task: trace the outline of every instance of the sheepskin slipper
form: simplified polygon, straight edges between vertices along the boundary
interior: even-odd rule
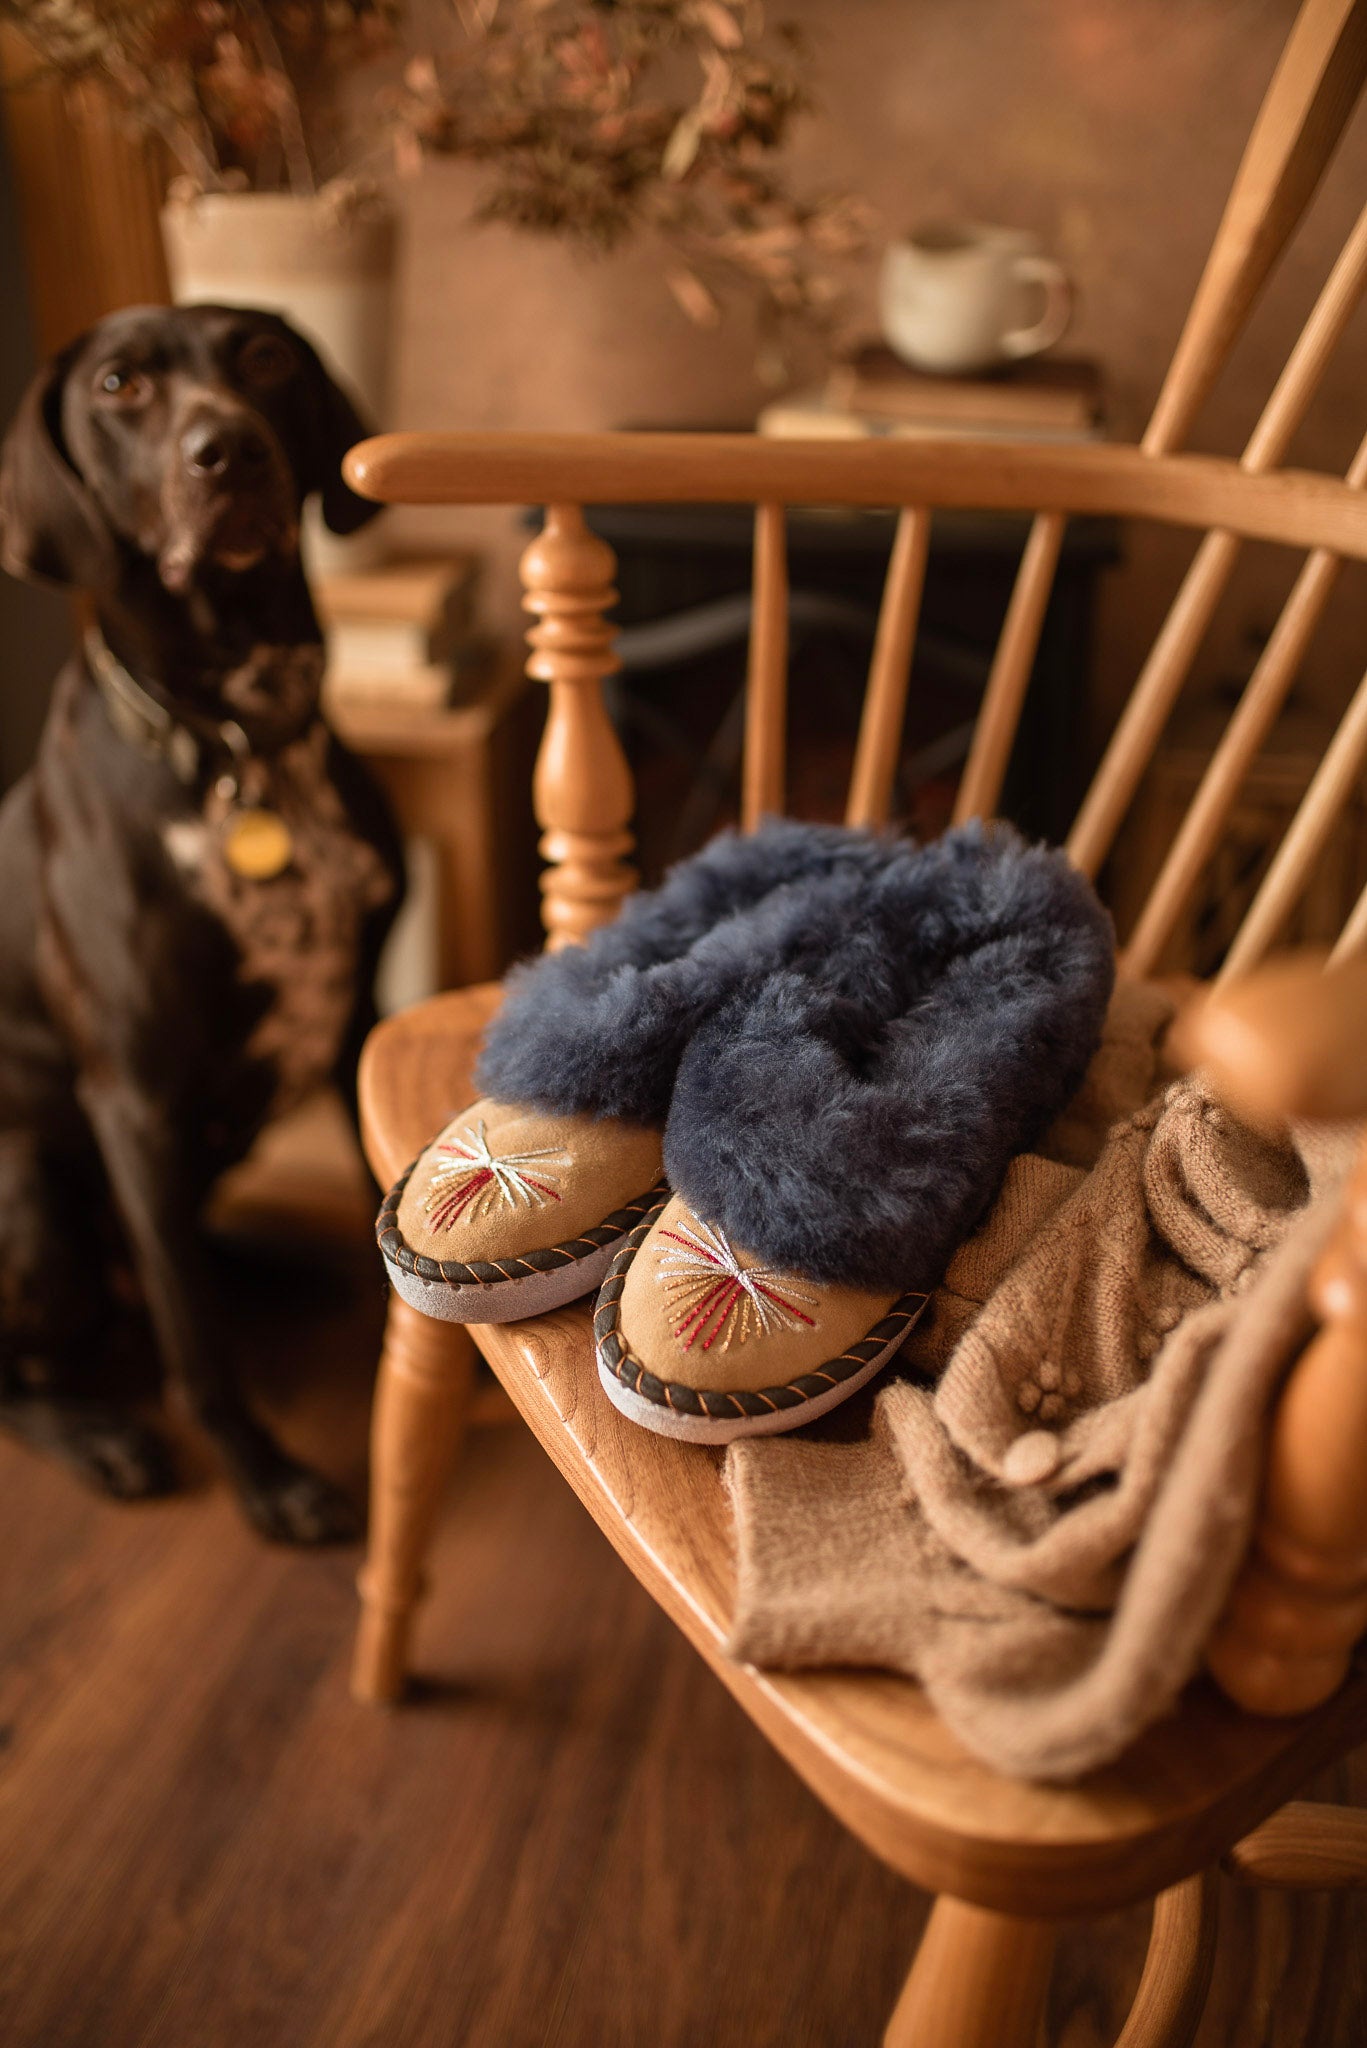
[[[564,1305],[598,1286],[626,1235],[660,1196],[661,1133],[613,1119],[547,1115],[483,1098],[453,1118],[390,1192],[376,1222],[378,1242],[396,1293],[421,1312],[445,1321],[490,1323],[518,1320]]]
[[[1031,1147],[1080,1084],[1099,1039],[1114,976],[1113,930],[1091,887],[1058,852],[1027,845],[1009,828],[969,826],[861,876],[833,872],[757,912],[768,971],[703,1018],[678,1061],[664,1144],[665,1171],[680,1208],[630,1233],[599,1296],[598,1370],[611,1400],[644,1426],[709,1441],[793,1427],[851,1394],[890,1356],[954,1253],[990,1208],[1012,1156]]]
[[[1090,883],[1057,850],[1029,845],[1009,827],[972,824],[904,854],[869,878],[833,874],[781,909],[792,929],[771,934],[774,970],[715,1010],[695,1030],[677,1066],[664,1144],[665,1177],[695,1212],[772,1265],[816,1280],[896,1293],[934,1290],[953,1251],[972,1233],[994,1200],[1011,1158],[1031,1148],[1078,1088],[1098,1044],[1114,979],[1114,930]]]
[[[600,1380],[612,1404],[638,1425],[688,1441],[721,1444],[739,1437],[788,1431],[829,1411],[869,1381],[891,1357],[928,1301],[925,1294],[894,1295],[815,1283],[773,1268],[693,1213],[678,1196],[656,1201],[631,1232],[613,1260],[595,1307],[595,1337]]]
[[[485,1095],[439,1134],[386,1198],[376,1228],[395,1291],[423,1312],[447,1320],[495,1322],[520,1319],[566,1303],[594,1289],[660,1175],[660,1143],[679,1055],[708,1012],[767,971],[768,959],[751,925],[763,905],[804,892],[835,874],[867,878],[905,856],[905,842],[861,831],[772,821],[753,835],[724,834],[671,871],[660,888],[631,897],[618,920],[580,946],[542,956],[509,975],[506,999],[486,1034],[476,1078]]]
[[[658,889],[630,896],[616,921],[591,933],[586,942],[518,966],[507,976],[505,1000],[488,1028],[475,1077],[482,1093],[559,1115],[617,1116],[643,1126],[665,1126],[679,1059],[702,1020],[735,995],[753,988],[780,963],[773,941],[787,947],[803,925],[804,905],[812,889],[841,876],[854,894],[908,858],[908,841],[859,829],[769,819],[753,834],[724,833],[670,871]]]

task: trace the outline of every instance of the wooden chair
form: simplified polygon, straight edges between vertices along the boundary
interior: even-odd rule
[[[736,1665],[722,1651],[732,1576],[718,1453],[634,1429],[600,1396],[586,1303],[527,1323],[464,1332],[392,1302],[374,1413],[372,1525],[354,1682],[362,1699],[397,1696],[437,1497],[472,1409],[474,1345],[620,1553],[798,1773],[873,1852],[938,1897],[886,2041],[964,2047],[1035,2042],[1058,1920],[1156,1896],[1152,1944],[1124,2048],[1190,2041],[1210,1970],[1215,1861],[1250,1883],[1367,1883],[1367,1817],[1284,1803],[1312,1772],[1367,1733],[1367,1674],[1349,1666],[1367,1615],[1367,1166],[1315,1290],[1324,1329],[1292,1373],[1270,1428],[1267,1494],[1252,1555],[1210,1650],[1210,1679],[1114,1766],[1066,1789],[1009,1782],[964,1754],[911,1683],[880,1673],[775,1674]],[[734,435],[394,435],[365,444],[350,462],[356,487],[386,503],[546,503],[545,527],[523,557],[532,674],[549,685],[549,714],[535,780],[548,945],[572,944],[614,914],[630,887],[632,783],[602,700],[612,668],[613,557],[579,510],[592,502],[726,501],[755,504],[754,603],[742,799],[745,825],[784,806],[786,505],[901,506],[848,797],[851,823],[878,824],[888,812],[933,506],[1027,509],[1036,512],[959,798],[959,817],[990,813],[999,796],[1067,515],[1093,511],[1206,531],[1067,843],[1073,860],[1090,874],[1104,861],[1243,542],[1271,539],[1305,555],[1297,583],[1123,954],[1127,972],[1148,971],[1203,868],[1242,778],[1285,696],[1343,558],[1367,559],[1367,442],[1343,481],[1278,468],[1367,277],[1367,212],[1349,238],[1239,462],[1176,453],[1268,272],[1305,208],[1367,74],[1367,0],[1307,0],[1270,88],[1146,436],[1138,448],[957,442],[775,443]],[[1358,1038],[1367,969],[1345,965],[1367,945],[1367,895],[1345,926],[1333,975],[1237,983],[1210,994],[1187,1026],[1187,1043],[1256,1114],[1367,1112],[1367,1062]],[[486,986],[443,995],[379,1027],[361,1071],[365,1141],[376,1175],[387,1184],[470,1092],[471,1060],[499,990]],[[1236,942],[1227,973],[1251,969],[1268,950],[1367,755],[1367,681],[1351,704]]]

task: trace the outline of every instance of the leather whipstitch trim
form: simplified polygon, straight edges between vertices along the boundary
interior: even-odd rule
[[[658,1378],[630,1350],[619,1328],[626,1271],[667,1204],[667,1192],[629,1233],[614,1258],[598,1294],[593,1322],[599,1357],[623,1386],[660,1406],[682,1413],[724,1420],[798,1408],[853,1376],[910,1329],[922,1312],[929,1298],[925,1293],[905,1293],[864,1338],[844,1352],[788,1382],[758,1390],[726,1391],[696,1388]]]
[[[409,1180],[420,1161],[421,1154],[408,1167],[385,1198],[376,1221],[376,1241],[387,1262],[429,1283],[443,1283],[454,1287],[485,1286],[542,1275],[591,1255],[629,1230],[652,1203],[661,1208],[669,1193],[663,1181],[642,1193],[596,1225],[571,1239],[503,1260],[488,1262],[437,1261],[414,1251],[404,1238],[397,1222],[398,1209]]]

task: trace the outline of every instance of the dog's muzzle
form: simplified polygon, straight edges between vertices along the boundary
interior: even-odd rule
[[[296,494],[291,469],[279,441],[266,422],[245,408],[199,406],[175,435],[163,493],[166,537],[158,558],[162,581],[174,591],[188,588],[202,564],[212,562],[217,568],[239,574],[257,566],[267,555],[289,555],[298,545]]]

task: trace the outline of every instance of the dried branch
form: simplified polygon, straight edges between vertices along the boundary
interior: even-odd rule
[[[759,0],[447,0],[448,31],[436,48],[413,58],[371,104],[401,172],[416,170],[430,153],[472,161],[486,173],[475,217],[608,251],[644,234],[664,243],[667,286],[691,319],[713,326],[725,294],[739,284],[757,299],[762,321],[772,335],[787,325],[829,326],[840,300],[838,269],[866,240],[867,210],[846,194],[799,195],[786,180],[780,160],[793,123],[810,109],[806,51],[790,26],[767,27]],[[70,78],[99,77],[135,127],[160,135],[193,187],[316,190],[323,179],[365,164],[377,127],[374,117],[338,144],[345,74],[375,55],[398,54],[407,11],[394,0],[0,0],[0,17],[20,26],[43,69]]]

